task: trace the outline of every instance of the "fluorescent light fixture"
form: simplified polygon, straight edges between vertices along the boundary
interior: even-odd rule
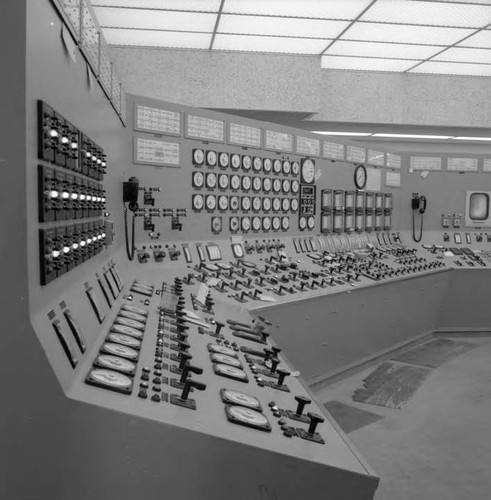
[[[326,69],[345,69],[352,70],[375,71],[404,72],[419,62],[418,60],[414,60],[404,59],[405,60],[392,59],[370,58],[355,57],[333,56],[328,55],[322,56],[321,63],[321,68]]]
[[[454,47],[445,51],[433,59],[435,61],[460,62],[469,63],[476,63],[491,64],[491,50],[487,49],[478,49]]]
[[[403,138],[426,139],[440,139],[444,140],[453,138],[451,137],[453,136],[430,135],[418,134],[400,134],[380,133],[376,133],[372,135],[374,136],[373,137],[396,138]]]
[[[139,8],[162,10],[202,11],[213,12],[218,12],[220,4],[220,0],[165,0],[165,3],[161,0],[93,0],[91,4],[95,7],[100,6],[118,7]]]
[[[491,141],[491,137],[472,137],[460,136],[459,136],[451,138],[454,140],[477,141]]]
[[[429,61],[420,65],[409,71],[409,73],[434,74],[453,75],[463,75],[486,76],[491,76],[491,65],[481,64],[459,63],[433,61]]]
[[[107,28],[104,31],[107,42],[112,45],[129,46],[152,47],[182,48],[193,49],[208,49],[211,39],[211,34],[193,33],[152,31],[119,29]]]
[[[357,132],[344,132],[324,131],[312,131],[310,132],[323,135],[338,136],[361,136],[359,137],[366,136],[371,136],[372,134],[373,133]]]

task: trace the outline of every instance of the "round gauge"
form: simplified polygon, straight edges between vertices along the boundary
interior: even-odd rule
[[[233,252],[235,256],[235,257],[239,258],[239,259],[244,257],[244,249],[241,243],[236,243],[232,244],[232,246]],[[239,225],[238,219],[236,218],[234,219],[237,219],[237,228],[235,231],[238,229]]]
[[[302,182],[308,184],[312,184],[314,183],[315,175],[315,164],[313,160],[309,159],[305,159],[302,161],[301,172],[301,176]]]
[[[244,155],[242,158],[242,165],[243,169],[248,171],[249,170],[251,169],[252,163],[251,157],[248,155]]]
[[[272,226],[274,230],[279,230],[281,225],[281,222],[280,217],[273,217],[272,222]]]
[[[204,183],[204,176],[202,172],[196,171],[198,172],[193,172],[192,181],[193,185],[195,188],[199,188],[203,187]]]
[[[204,205],[204,199],[203,195],[199,194],[195,194],[197,195],[193,195],[192,201],[192,205],[194,210],[202,210],[202,209]]]
[[[206,161],[207,165],[211,166],[215,166],[217,162],[217,153],[214,151],[207,151],[206,154]]]
[[[301,216],[299,219],[299,228],[303,230],[304,229],[307,227],[307,220],[305,216]]]
[[[268,197],[264,197],[262,201],[263,211],[270,211],[271,209],[271,199]]]
[[[229,163],[229,157],[228,153],[224,152],[221,152],[219,155],[219,165],[224,168],[228,167]]]
[[[210,357],[212,362],[216,363],[220,363],[239,368],[243,367],[242,363],[237,359],[233,357],[218,353],[213,353]]]
[[[96,364],[102,367],[112,370],[121,371],[127,373],[133,374],[135,372],[136,366],[133,362],[116,356],[110,355],[100,354],[96,359]]]
[[[133,337],[118,333],[111,332],[107,337],[108,341],[138,349],[141,347],[141,342]]]
[[[218,183],[220,188],[223,189],[227,189],[229,185],[229,178],[227,174],[220,174],[218,177]]]
[[[209,210],[214,210],[216,207],[216,197],[213,195],[210,195],[206,196],[206,208]]]
[[[259,192],[261,189],[262,185],[262,181],[260,177],[254,177],[252,182],[253,188],[253,189],[255,192]]]
[[[281,202],[280,198],[273,198],[272,204],[273,206],[273,210],[275,211],[279,211],[281,208]]]
[[[253,167],[254,171],[259,172],[261,171],[263,162],[261,157],[254,157],[253,162]]]
[[[235,169],[238,169],[240,166],[241,161],[240,156],[239,154],[232,154],[230,159],[231,167]]]
[[[307,222],[308,227],[310,230],[314,229],[315,225],[315,218],[311,216],[312,217],[308,217]]]
[[[262,411],[262,407],[259,401],[256,397],[240,392],[232,390],[223,389],[221,392],[221,396],[224,403],[227,403],[250,408],[260,411]]]
[[[282,169],[282,165],[281,160],[277,159],[276,158],[273,162],[273,169],[274,173],[278,174],[281,173]]]
[[[257,211],[261,210],[261,198],[257,197],[253,197],[252,202],[253,210]]]
[[[282,229],[286,231],[287,230],[289,229],[290,225],[290,221],[289,217],[282,217],[281,222]]]
[[[246,196],[243,196],[241,200],[241,207],[243,211],[249,211],[251,207],[251,201],[250,197]]]
[[[143,323],[146,322],[146,317],[139,314],[131,311],[127,311],[123,309],[119,311],[118,316],[123,317],[125,317],[139,321]]]
[[[291,165],[290,161],[286,160],[285,160],[282,165],[282,170],[284,174],[289,174],[291,171]]]
[[[214,173],[207,173],[206,176],[206,187],[212,189],[216,187],[217,183],[217,175]]]
[[[227,365],[217,363],[213,365],[214,370],[216,374],[227,377],[247,381],[248,379],[246,373],[242,370],[238,368]],[[252,411],[254,410],[249,410],[245,408],[237,407],[247,411]]]
[[[115,320],[115,323],[127,326],[138,329],[139,330],[144,331],[145,327],[145,324],[138,321],[133,320],[133,319],[121,317],[117,317]]]
[[[356,168],[354,174],[354,180],[356,188],[361,190],[365,188],[366,187],[367,179],[367,171],[365,166],[360,164]]]
[[[234,232],[238,231],[239,227],[239,218],[237,217],[231,217],[229,220],[229,225],[230,231]],[[233,350],[232,352],[234,352]]]
[[[132,380],[127,376],[117,372],[110,370],[104,369],[100,369],[96,368],[91,370],[89,374],[89,380],[95,383],[117,389],[124,390],[129,390],[132,384]],[[247,411],[253,411],[252,409]]]
[[[284,179],[282,183],[282,189],[283,193],[287,194],[290,192],[291,186],[290,180],[286,179]]]
[[[241,223],[241,227],[243,231],[249,231],[251,226],[251,222],[249,217],[242,217]]]
[[[251,188],[251,177],[247,176],[243,176],[242,179],[242,189],[247,191],[248,190]]]
[[[220,210],[227,210],[228,208],[228,198],[226,195],[222,195],[218,197],[218,205]]]
[[[282,184],[281,179],[276,178],[273,182],[273,192],[277,193],[281,192],[281,188]]]
[[[111,332],[121,333],[127,335],[140,339],[143,337],[143,332],[135,329],[131,327],[124,325],[113,324],[111,328]]]
[[[230,184],[232,189],[234,190],[238,190],[240,187],[241,180],[239,175],[232,175],[230,179]]]
[[[299,182],[297,180],[293,180],[291,183],[291,189],[292,193],[297,194],[299,191]]]
[[[204,151],[201,149],[194,149],[193,152],[193,162],[197,165],[202,165],[204,161]]]
[[[270,173],[272,169],[272,160],[269,158],[265,158],[263,161],[263,169],[265,173]]]
[[[239,209],[240,202],[239,201],[239,197],[237,196],[231,196],[230,199],[229,206],[230,204],[230,209],[234,211]]]
[[[263,178],[263,191],[266,192],[270,192],[271,190],[272,182],[270,178],[266,177],[267,178]]]
[[[271,228],[271,218],[269,217],[263,217],[262,224],[263,230],[265,231],[269,231]]]
[[[290,208],[290,200],[287,198],[283,198],[282,201],[282,210],[284,211],[288,211]]]
[[[262,225],[261,220],[261,218],[257,216],[254,216],[252,220],[252,224],[253,230],[258,231],[260,230]]]
[[[125,346],[108,342],[105,342],[102,347],[102,350],[107,353],[125,358],[132,360],[138,359],[138,352],[130,347]]]
[[[216,233],[220,233],[222,230],[222,218],[220,217],[212,217],[211,226],[212,224],[212,232]],[[210,265],[208,265],[208,269],[210,269]]]
[[[290,207],[293,212],[296,212],[298,210],[299,204],[298,199],[294,198],[295,199],[292,199],[290,203]]]
[[[294,175],[298,175],[300,171],[300,167],[298,162],[294,161],[291,166],[292,174]]]
[[[229,356],[236,358],[238,357],[235,351],[231,348],[221,345],[212,344],[208,344],[208,351],[213,352]]]
[[[124,304],[121,309],[133,312],[143,316],[148,316],[148,311],[142,308],[141,308],[127,304]]]

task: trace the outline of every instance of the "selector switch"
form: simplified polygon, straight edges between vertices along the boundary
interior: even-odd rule
[[[298,421],[308,423],[310,418],[303,414],[304,407],[312,402],[309,398],[302,396],[295,396],[294,400],[298,403],[295,413],[291,410],[285,411],[290,419]]]
[[[308,416],[310,420],[308,430],[303,429],[299,428],[296,429],[299,436],[304,439],[321,444],[325,444],[324,440],[316,430],[318,424],[324,422],[324,418],[316,413],[310,412],[309,411]]]

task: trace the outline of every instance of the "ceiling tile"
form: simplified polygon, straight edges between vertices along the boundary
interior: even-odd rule
[[[425,59],[439,52],[443,48],[436,46],[414,45],[386,43],[362,42],[353,42],[340,40],[334,43],[325,54],[328,55],[341,55],[367,57],[392,58],[411,59]]]
[[[483,30],[470,37],[461,43],[458,46],[478,47],[491,49],[491,30]]]
[[[446,50],[441,54],[437,56],[431,60],[440,61],[448,61],[457,62],[474,63],[491,64],[491,50],[487,49],[458,48],[457,48],[451,48]]]
[[[448,75],[463,75],[486,76],[491,76],[491,65],[468,64],[462,63],[440,62],[429,61],[420,65],[413,70],[409,73],[443,74]]]
[[[115,7],[156,9],[169,10],[199,11],[218,12],[220,4],[220,0],[92,0],[92,6],[106,6]]]
[[[377,71],[404,72],[418,62],[417,60],[406,60],[386,59],[351,57],[327,56],[322,56],[321,67],[324,69],[343,69],[354,70]]]
[[[211,34],[192,33],[153,31],[108,28],[104,30],[107,42],[112,45],[175,48],[204,49],[208,49],[211,41]]]

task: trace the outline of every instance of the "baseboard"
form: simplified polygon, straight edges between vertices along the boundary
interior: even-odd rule
[[[436,337],[452,336],[461,337],[484,337],[491,336],[491,328],[471,328],[467,329],[457,328],[443,328],[435,330],[434,335]]]

